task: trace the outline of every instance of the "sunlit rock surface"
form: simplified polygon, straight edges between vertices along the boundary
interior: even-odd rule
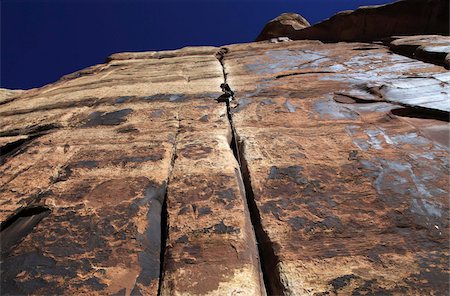
[[[194,47],[171,51],[115,54],[105,63],[66,76],[52,84],[13,95],[0,102],[0,138],[1,295],[267,295],[447,295],[449,246],[448,199],[450,75],[444,67],[391,51],[392,46],[370,43],[345,42],[324,44],[319,41],[240,43],[223,47]],[[424,45],[410,39],[406,44],[417,44]],[[434,37],[421,36],[420,42]]]
[[[60,82],[26,92],[18,98],[0,107],[2,148],[1,187],[1,220],[14,222],[2,232],[2,295],[37,294],[44,295],[66,293],[156,295],[160,286],[164,287],[160,294],[171,295],[178,293],[211,293],[219,295],[234,291],[242,291],[246,294],[260,294],[264,286],[260,274],[256,243],[246,205],[239,167],[229,146],[231,138],[226,106],[215,101],[221,94],[220,85],[223,81],[223,68],[215,56],[217,48],[194,48],[169,53],[167,57],[133,54],[114,55],[108,63],[64,77]],[[21,214],[20,209],[32,209],[40,205],[52,211],[41,221],[29,221],[30,211]],[[160,259],[161,239],[163,243],[168,231],[165,259],[164,281],[160,281],[161,265]],[[167,197],[167,210],[162,207]],[[47,213],[38,208],[37,213]]]
[[[302,295],[371,295],[378,294],[437,295],[448,292],[447,262],[448,258],[448,116],[449,96],[448,73],[444,68],[391,53],[383,46],[358,43],[323,44],[315,40],[274,44],[251,44],[230,46],[225,62],[228,79],[237,99],[233,104],[232,115],[241,147],[244,170],[248,175],[255,204],[259,212],[262,231],[266,234],[265,241],[273,250],[262,255],[274,256],[266,271],[274,280],[270,289],[273,294]],[[427,105],[428,109],[407,106]]]
[[[0,88],[0,104],[3,104],[11,100],[16,96],[20,94],[24,90],[15,90]]]

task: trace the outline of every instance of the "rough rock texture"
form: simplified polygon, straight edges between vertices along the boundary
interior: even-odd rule
[[[449,284],[448,256],[449,246],[448,200],[450,73],[440,66],[394,53],[386,45],[350,42],[324,44],[319,41],[293,41],[289,42],[236,44],[222,48],[200,47],[171,51],[115,54],[105,63],[66,76],[56,83],[24,92],[0,105],[0,181],[1,295],[334,295],[447,295]],[[421,36],[416,40],[397,39],[390,45],[414,44],[435,38]]]
[[[382,46],[353,43],[322,44],[316,40],[275,44],[229,45],[225,63],[228,79],[237,99],[232,112],[246,173],[261,223],[260,235],[265,272],[270,275],[269,292],[275,294],[300,295],[391,295],[440,295],[448,293],[448,159],[448,139],[449,73],[442,68],[391,53]],[[430,109],[410,108],[401,106],[426,103]],[[448,112],[432,111],[434,98],[443,98],[435,102],[438,110],[443,107]],[[272,262],[267,257],[276,257]]]
[[[297,31],[305,28],[310,26],[310,23],[302,16],[298,14],[294,13],[284,13],[267,23],[256,40],[267,40],[273,38],[287,36],[292,36]]]
[[[289,31],[279,31],[270,26],[266,26],[259,35],[255,41],[265,40],[276,37],[288,37],[293,40],[309,39],[327,41],[364,41],[377,40],[395,35],[407,35],[430,34],[449,35],[449,0],[402,0],[391,4],[376,6],[365,6],[353,11],[347,11],[341,12],[328,19],[310,27],[297,29],[293,28]]]
[[[23,92],[23,90],[15,90],[0,88],[0,104],[3,104],[11,100],[16,96]]]
[[[161,263],[160,254],[167,233],[167,244],[162,295],[207,293],[221,295],[237,291],[248,295],[261,294],[264,287],[260,275],[255,238],[245,202],[239,167],[229,146],[231,138],[226,106],[215,101],[221,94],[220,85],[223,81],[222,67],[215,56],[217,48],[192,48],[153,57],[149,55],[125,54],[113,56],[108,63],[64,77],[60,82],[27,92],[15,100],[0,106],[0,124],[2,163],[1,171],[2,271],[2,295],[35,294],[133,294],[156,295],[160,286]],[[168,208],[163,207],[166,197]]]

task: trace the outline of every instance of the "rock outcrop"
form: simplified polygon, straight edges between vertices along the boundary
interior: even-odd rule
[[[294,13],[284,13],[267,23],[260,34],[257,38],[257,40],[267,40],[273,38],[288,36],[294,35],[296,31],[309,27],[310,23],[302,16],[298,14]]]
[[[365,6],[353,11],[345,11],[337,14],[331,18],[309,27],[297,29],[293,28],[288,31],[280,31],[268,25],[264,28],[255,41],[266,40],[270,38],[281,37],[287,37],[293,40],[300,40],[305,39],[318,40],[330,42],[347,41],[369,41],[378,40],[395,35],[413,35],[430,34],[449,35],[449,1],[445,0],[401,0],[391,4],[376,6]]]
[[[317,41],[263,42],[214,47],[191,47],[173,51],[114,54],[105,63],[66,76],[52,84],[20,93],[0,104],[0,151],[1,295],[61,295],[65,294],[118,295],[447,295],[449,246],[448,199],[450,73],[441,66],[416,59],[416,49],[434,40],[432,35],[406,39],[393,38],[391,48],[413,43],[410,56],[396,54],[386,45],[354,42],[324,43]]]

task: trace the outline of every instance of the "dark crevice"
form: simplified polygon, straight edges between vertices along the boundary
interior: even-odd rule
[[[231,132],[232,137],[230,146],[231,146],[234,155],[239,165],[241,165],[239,152],[238,151],[238,147],[235,128],[232,121],[232,117],[230,103],[234,98],[234,93],[229,85],[228,86],[227,75],[224,63],[225,54],[229,52],[227,48],[221,48],[216,55],[216,57],[220,63],[222,68],[222,71],[224,79],[224,83],[221,84],[221,88],[224,93],[216,100],[219,102],[225,102],[227,109],[227,117],[230,124]]]
[[[161,236],[160,243],[161,241],[160,258],[160,268],[159,279],[158,290],[157,295],[161,295],[162,283],[163,283],[164,263],[165,255],[167,238],[168,234],[168,222],[167,218],[168,214],[167,208],[168,188],[167,186],[162,206],[161,213],[161,219],[160,223],[161,227]]]
[[[239,152],[238,145],[238,141],[236,133],[234,126],[232,122],[232,117],[231,113],[230,106],[229,102],[226,103],[227,107],[227,112],[228,118],[232,131],[232,137],[231,141],[230,146],[233,152],[233,154],[238,163],[241,168],[242,165],[241,160],[241,156]]]
[[[225,70],[224,61],[225,55],[229,49],[223,48],[218,52],[216,56],[222,66],[224,81],[222,85],[222,89],[224,93],[221,97],[227,96],[227,100],[217,100],[220,102],[226,102],[227,113],[232,135],[230,146],[239,165],[242,178],[244,185],[246,201],[248,206],[250,216],[250,220],[254,228],[259,256],[260,265],[266,293],[269,295],[284,295],[284,288],[282,283],[278,266],[279,259],[275,253],[274,244],[270,239],[268,235],[264,230],[262,226],[259,210],[254,197],[248,166],[245,158],[243,142],[240,142],[236,132],[230,107],[230,103],[234,98],[234,93],[229,86],[227,82],[227,74]]]
[[[18,129],[0,132],[0,137],[6,137],[24,135],[41,135],[50,132],[50,131],[55,129],[60,128],[60,126],[56,124],[45,124],[47,125],[42,125],[38,126],[38,125],[33,126],[23,129]]]
[[[338,103],[345,104],[367,104],[380,103],[385,102],[399,107],[391,110],[390,113],[397,116],[404,117],[424,119],[430,119],[442,121],[446,122],[450,122],[450,113],[446,111],[416,106],[413,107],[409,105],[402,103],[393,101],[383,100],[377,100],[363,99],[344,93],[334,93],[338,96],[333,97],[333,100]]]
[[[222,48],[216,53],[216,57],[221,65],[222,67],[222,71],[224,79],[224,82],[226,85],[227,81],[227,74],[225,68],[224,61],[225,55],[229,52],[228,48],[224,48],[226,47]]]
[[[158,290],[157,295],[161,295],[163,280],[165,266],[166,246],[168,236],[169,226],[167,205],[168,201],[168,191],[172,173],[177,157],[177,141],[180,131],[180,125],[181,123],[178,114],[178,126],[176,134],[175,133],[172,155],[170,163],[170,171],[168,175],[165,192],[164,198],[162,204],[160,225],[161,229],[160,234],[161,234],[160,243],[161,244],[160,249],[160,264],[159,279]]]
[[[19,149],[20,147],[21,146],[28,141],[29,141],[29,137],[25,137],[27,138],[19,139],[19,140],[8,143],[3,146],[0,147],[0,157],[2,157],[13,152],[14,151]],[[2,163],[1,159],[0,161],[0,165]]]
[[[380,49],[380,47],[355,47],[357,48],[353,48],[352,50],[359,51],[374,50]]]
[[[445,52],[434,52],[422,50],[420,48],[415,52],[414,57],[415,59],[440,66],[445,67],[445,61],[446,55],[449,53]]]
[[[389,47],[389,50],[397,54],[405,56],[412,58],[414,58],[414,54],[417,49],[420,46],[416,44],[407,44],[395,45],[391,43],[396,39],[388,38],[384,40],[384,44]]]
[[[356,103],[361,104],[363,104],[380,103],[385,101],[367,99],[363,99],[359,98],[359,97],[344,93],[335,93],[336,95],[337,96],[333,97],[333,100],[338,103],[348,104],[352,104]]]
[[[419,107],[402,107],[404,108],[399,108],[391,110],[391,114],[402,117],[416,118],[425,119],[432,119],[446,122],[450,122],[450,113],[445,111],[431,109]]]
[[[1,254],[2,258],[8,254],[13,248],[25,238],[42,219],[50,214],[51,210],[47,207],[38,205],[30,205],[20,210],[15,214],[10,217],[6,220],[0,225],[1,247]]]
[[[448,53],[442,52],[428,52],[421,50],[420,44],[409,44],[395,45],[391,43],[394,40],[390,39],[386,39],[385,43],[393,53],[411,58],[417,60],[436,65],[445,67],[445,58]]]
[[[318,74],[324,74],[335,73],[337,72],[329,71],[307,71],[305,72],[298,72],[286,74],[277,75],[275,78],[277,79],[285,77],[301,75]]]
[[[267,295],[285,295],[285,288],[281,281],[280,271],[278,267],[279,259],[275,252],[275,244],[270,239],[268,235],[262,226],[260,213],[257,205],[255,199],[251,183],[251,178],[244,152],[244,143],[240,142],[239,148],[240,158],[242,162],[240,167],[246,195],[251,221],[253,225],[257,241],[258,250],[260,258],[260,262],[263,274],[263,277]]]
[[[8,158],[12,157],[25,150],[33,140],[46,134],[50,132],[51,130],[57,127],[54,125],[46,125],[44,126],[39,126],[30,128],[23,130],[16,130],[8,131],[0,133],[0,137],[7,137],[11,136],[11,137],[23,135],[26,137],[15,141],[6,144],[0,147],[0,165],[4,164]]]
[[[38,135],[33,135],[35,136],[29,136],[23,139],[18,140],[7,144],[1,147],[0,148],[0,165],[2,165],[6,163],[7,159],[14,156],[19,153],[24,151],[32,141],[34,139],[38,137]]]

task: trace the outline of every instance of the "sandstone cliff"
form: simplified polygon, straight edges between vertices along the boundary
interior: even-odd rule
[[[386,45],[352,42],[322,44],[319,40],[238,44],[221,47],[191,47],[173,51],[115,54],[105,63],[71,74],[52,84],[11,96],[0,104],[0,209],[2,248],[1,295],[85,294],[90,295],[448,295],[448,263],[449,249],[448,198],[450,73],[440,66],[395,53]]]

